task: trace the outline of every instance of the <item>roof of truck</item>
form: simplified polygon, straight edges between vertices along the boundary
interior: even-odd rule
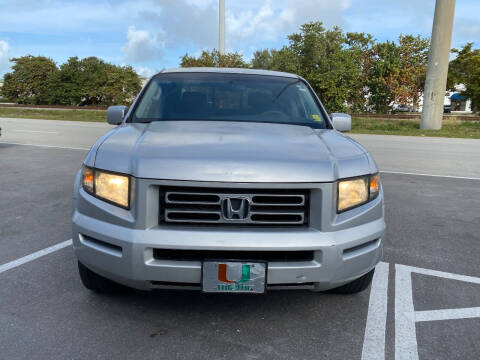
[[[265,70],[256,69],[238,68],[227,68],[205,67],[186,67],[184,68],[177,68],[165,69],[160,72],[163,73],[174,73],[178,72],[187,73],[197,73],[201,72],[212,73],[218,73],[241,74],[262,75],[282,77],[296,78],[300,78],[298,75],[284,72]]]

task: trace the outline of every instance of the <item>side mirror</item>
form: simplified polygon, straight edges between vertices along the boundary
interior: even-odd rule
[[[128,110],[128,107],[121,105],[123,106],[112,106],[108,107],[107,112],[107,121],[108,123],[113,125],[117,125],[121,124]]]
[[[341,113],[333,113],[330,115],[333,125],[333,127],[337,130],[341,132],[349,132],[351,129],[351,116],[347,114]]]

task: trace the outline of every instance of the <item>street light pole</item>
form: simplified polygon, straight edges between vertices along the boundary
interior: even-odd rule
[[[453,23],[455,4],[455,0],[436,0],[435,12],[432,30],[431,42],[428,61],[426,79],[424,93],[423,108],[420,129],[436,130],[441,129],[443,114],[443,107],[446,88]]]
[[[219,51],[221,55],[225,54],[225,0],[219,0]]]

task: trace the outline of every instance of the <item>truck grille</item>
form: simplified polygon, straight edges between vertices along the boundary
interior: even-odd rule
[[[299,226],[308,224],[309,190],[283,190],[229,189],[207,188],[168,187],[161,189],[160,204],[161,212],[160,221],[165,223],[242,225],[295,225]]]

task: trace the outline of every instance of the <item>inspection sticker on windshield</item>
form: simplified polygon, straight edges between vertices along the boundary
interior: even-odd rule
[[[265,263],[233,261],[213,261],[207,260],[203,262],[202,271],[202,292],[209,292],[232,293],[264,293],[266,288],[266,271],[267,267]]]
[[[315,121],[322,121],[322,119],[319,115],[315,114],[313,114],[312,117]]]

